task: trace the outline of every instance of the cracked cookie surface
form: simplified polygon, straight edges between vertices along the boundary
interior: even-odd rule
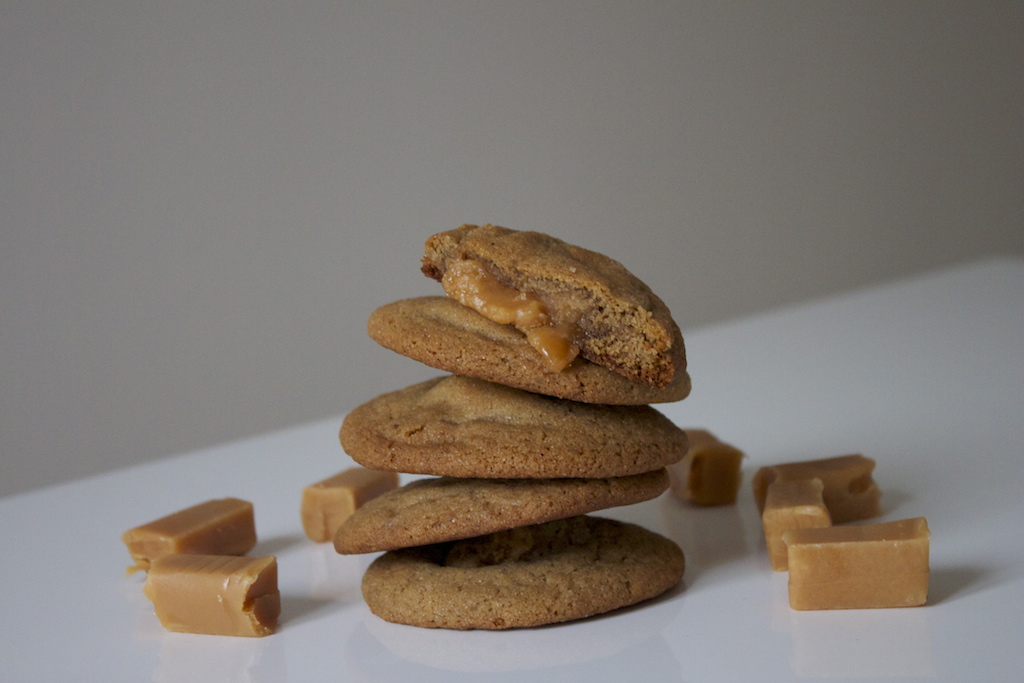
[[[686,568],[683,553],[673,541],[639,526],[597,517],[580,516],[454,542],[389,551],[374,561],[363,576],[362,591],[371,612],[388,621],[428,628],[474,629],[500,629],[537,626],[580,619],[641,602],[666,592],[680,581]]]
[[[652,471],[681,460],[687,449],[686,433],[651,406],[593,405],[548,397],[468,377],[448,375],[382,395],[352,410],[344,419],[339,435],[343,449],[359,464],[373,469],[454,477],[504,478],[592,478],[617,477]]]
[[[537,524],[619,506],[637,503],[657,497],[668,488],[668,472],[664,468],[632,476],[594,479],[573,478],[561,479],[468,479],[447,477],[420,479],[368,501],[339,527],[334,538],[335,549],[342,554],[368,553],[463,539],[521,526]]]

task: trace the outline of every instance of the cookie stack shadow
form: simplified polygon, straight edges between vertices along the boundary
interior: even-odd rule
[[[380,345],[449,374],[377,397],[348,413],[339,434],[344,451],[363,467],[425,476],[367,502],[338,529],[333,543],[340,554],[380,553],[363,576],[362,591],[371,612],[388,621],[422,627],[495,629],[538,626],[584,618],[653,598],[679,583],[684,571],[683,553],[674,542],[639,526],[587,514],[656,498],[670,486],[666,466],[679,461],[687,451],[686,433],[648,404],[682,400],[689,392],[682,338],[662,302],[615,261],[538,233],[523,233],[490,226],[465,226],[428,239],[423,272],[441,281],[450,296],[425,296],[384,305],[371,315],[367,331]],[[505,293],[518,289],[542,304],[546,321],[562,322],[570,315],[580,356],[558,371],[520,328],[490,319],[491,309],[454,299],[466,290],[443,276],[457,263],[478,268]],[[622,315],[619,328],[587,317],[590,309],[639,308],[641,318],[660,319],[668,339],[658,368],[629,349],[651,345],[629,337],[646,334]],[[472,282],[477,304],[496,292],[491,283]]]

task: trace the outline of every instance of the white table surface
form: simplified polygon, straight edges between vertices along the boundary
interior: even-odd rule
[[[998,258],[686,334],[694,391],[686,401],[660,408],[681,426],[704,426],[748,453],[738,506],[696,510],[665,495],[653,501],[604,513],[656,529],[681,543],[689,562],[682,587],[651,603],[592,620],[545,628],[504,632],[433,631],[384,623],[369,613],[359,593],[360,576],[372,557],[343,557],[303,537],[297,510],[302,487],[352,464],[335,440],[340,417],[0,500],[0,679],[14,681],[447,681],[684,681],[753,681],[828,678],[911,678],[996,681],[1022,679],[1024,644],[1020,634],[1024,594],[1024,260]],[[930,604],[920,609],[791,612],[786,599],[786,575],[770,571],[749,486],[750,474],[762,464],[859,452],[878,460],[875,478],[883,492],[884,521],[925,515],[932,531]],[[279,558],[283,611],[279,632],[262,640],[164,633],[141,591],[144,575],[124,576],[129,557],[118,537],[126,529],[203,500],[230,495],[253,501],[260,541],[253,554],[275,554]],[[347,362],[387,363],[389,351]]]

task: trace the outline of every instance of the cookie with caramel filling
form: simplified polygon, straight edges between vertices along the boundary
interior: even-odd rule
[[[525,336],[510,325],[494,322],[472,309],[444,296],[431,296],[402,300],[382,306],[370,315],[367,331],[375,341],[386,348],[440,370],[507,385],[528,391],[585,403],[636,405],[679,401],[690,393],[690,378],[685,370],[678,370],[670,384],[660,388],[631,380],[606,368],[583,359],[577,359],[561,372],[549,371],[540,353],[529,344]]]
[[[419,479],[371,500],[355,511],[338,529],[334,537],[334,548],[341,554],[369,553],[462,539],[512,528],[546,522],[619,506],[634,504],[657,497],[669,487],[668,471],[661,469],[627,477],[543,479],[473,479],[446,477]]]
[[[682,336],[666,305],[646,285],[615,260],[538,232],[518,231],[488,224],[483,226],[469,225],[433,235],[426,242],[421,271],[442,283],[446,294],[497,322],[514,326],[542,353],[552,373],[569,366],[575,354],[618,373],[633,381],[665,388],[687,367]]]
[[[370,611],[387,621],[422,627],[460,629],[505,629],[558,623],[593,616],[655,597],[675,586],[683,576],[686,561],[680,548],[671,540],[635,525],[596,517],[580,516],[533,526],[521,527],[462,541],[390,551],[375,560],[363,576],[362,592]]]
[[[688,447],[685,432],[652,407],[597,405],[566,401],[468,377],[449,375],[384,394],[352,410],[343,421],[340,433],[341,446],[358,463],[371,469],[456,477],[509,478],[618,477],[655,470],[680,460]]]

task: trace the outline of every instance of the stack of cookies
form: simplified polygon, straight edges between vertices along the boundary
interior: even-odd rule
[[[653,598],[680,582],[684,568],[683,554],[674,542],[638,526],[586,514],[655,498],[669,487],[666,466],[679,461],[688,449],[685,433],[648,404],[681,400],[690,392],[683,339],[665,304],[618,262],[543,234],[491,226],[467,225],[432,236],[426,243],[422,272],[440,281],[447,296],[430,296],[394,302],[372,313],[368,326],[371,337],[387,348],[450,374],[378,397],[352,411],[343,422],[340,437],[343,448],[358,464],[375,469],[427,476],[369,501],[339,528],[333,542],[339,554],[385,552],[372,563],[363,577],[363,595],[372,612],[385,620],[424,627],[496,629],[535,626],[583,618]]]

